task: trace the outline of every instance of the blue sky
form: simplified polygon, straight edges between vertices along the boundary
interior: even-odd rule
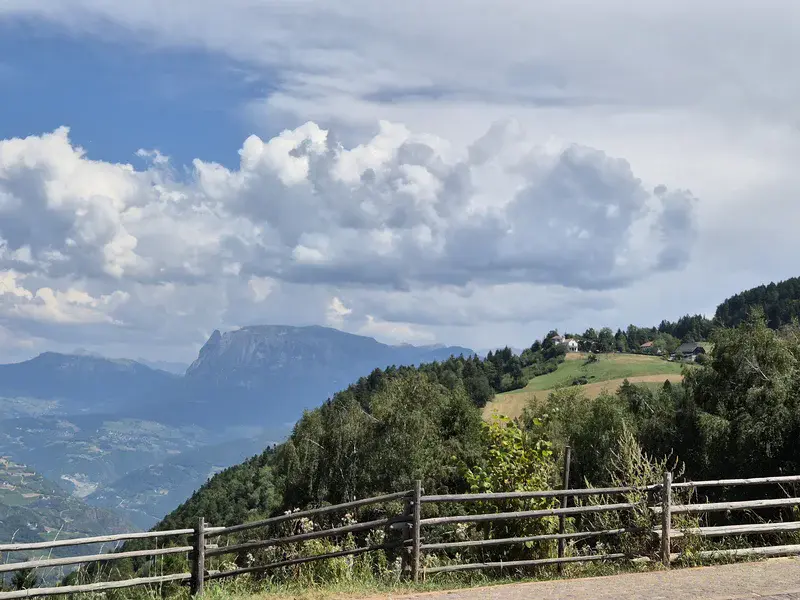
[[[0,13],[0,361],[21,359],[45,350],[85,349],[107,355],[190,361],[212,330],[264,323],[327,325],[393,342],[525,347],[554,327],[564,330],[651,324],[688,313],[712,313],[720,300],[747,287],[796,275],[800,137],[797,23],[800,4],[777,0],[732,5],[718,0],[660,0],[632,5],[626,0],[546,0],[533,4],[515,0],[376,3],[370,0],[172,0],[166,4],[144,0],[4,0]]]
[[[251,71],[227,57],[194,49],[153,49],[126,39],[116,43],[93,37],[81,37],[62,31],[52,24],[29,19],[0,20],[0,55],[2,59],[3,117],[0,121],[0,138],[23,137],[69,125],[74,143],[83,147],[90,157],[115,162],[137,162],[136,150],[156,148],[185,165],[198,156],[232,166],[238,163],[237,152],[244,138],[253,131],[244,108],[249,101],[269,94],[270,76]]]

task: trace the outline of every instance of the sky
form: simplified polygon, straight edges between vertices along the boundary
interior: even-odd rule
[[[799,4],[794,0],[654,0],[637,4],[619,0],[408,0],[398,3],[357,0],[171,0],[1,0],[0,5],[0,361],[22,360],[45,350],[70,351],[79,348],[107,355],[190,362],[214,329],[229,330],[252,324],[326,325],[393,343],[447,343],[477,348],[525,347],[548,331],[654,324],[686,314],[711,314],[722,299],[752,286],[797,276],[800,172]]]

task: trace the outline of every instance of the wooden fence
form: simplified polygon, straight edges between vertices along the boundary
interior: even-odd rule
[[[295,565],[377,551],[396,551],[403,557],[407,574],[414,581],[438,573],[483,569],[534,567],[603,561],[649,560],[621,552],[566,555],[566,541],[609,538],[635,531],[628,527],[567,532],[566,519],[609,513],[623,514],[637,509],[649,514],[660,527],[650,527],[643,533],[660,542],[659,558],[667,568],[681,554],[673,552],[673,541],[688,535],[711,538],[800,532],[800,521],[772,522],[674,529],[671,517],[680,515],[793,507],[800,505],[800,497],[784,497],[754,500],[673,504],[673,490],[800,483],[800,476],[790,476],[673,483],[671,473],[666,472],[662,483],[645,487],[594,488],[502,493],[424,495],[420,481],[412,490],[330,506],[276,516],[268,519],[226,527],[211,527],[201,518],[195,528],[29,543],[0,543],[0,553],[26,552],[93,544],[157,538],[163,540],[189,537],[192,545],[57,558],[44,558],[0,564],[0,579],[7,573],[24,569],[58,567],[142,557],[188,554],[192,572],[84,584],[33,588],[0,593],[0,600],[99,591],[170,582],[190,583],[192,595],[202,595],[205,582],[250,573],[260,573]],[[208,569],[210,558],[318,539],[334,539],[372,530],[397,533],[397,541],[371,545],[222,571]],[[209,544],[209,540],[257,529],[272,528],[282,523],[401,500],[405,508],[397,514],[362,522],[259,540],[238,541],[229,545]],[[466,541],[425,541],[423,533],[437,527],[467,523],[473,524],[549,518],[559,520],[558,532],[519,537],[475,539]],[[500,562],[476,562],[423,567],[425,556],[455,550],[556,541],[557,556]],[[423,517],[423,505],[470,505],[477,502],[482,507],[499,502],[534,500],[543,501],[553,506],[541,509]],[[800,554],[800,544],[704,551],[698,554],[703,559],[722,555],[745,556],[751,555],[778,556]],[[631,494],[638,494],[645,502],[630,502]],[[591,505],[574,501],[593,498]]]

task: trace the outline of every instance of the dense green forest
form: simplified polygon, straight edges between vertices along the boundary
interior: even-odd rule
[[[714,328],[714,322],[701,315],[686,315],[673,322],[664,319],[657,327],[639,327],[631,324],[625,330],[619,329],[615,333],[611,328],[605,327],[598,330],[591,328],[587,329],[582,335],[575,335],[579,343],[579,350],[603,353],[612,352],[655,352],[668,353],[673,352],[682,342],[698,342],[708,340]],[[648,342],[653,342],[653,346],[646,350],[642,350],[642,345]]]
[[[720,326],[731,327],[737,325],[746,319],[750,307],[757,306],[763,309],[770,327],[777,328],[787,325],[800,318],[800,277],[795,277],[781,282],[764,285],[739,293],[729,298],[719,305],[715,314],[715,319]]]

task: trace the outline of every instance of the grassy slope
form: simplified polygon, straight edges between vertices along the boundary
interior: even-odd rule
[[[576,353],[567,355],[567,360],[555,372],[532,379],[526,388],[497,395],[484,409],[484,416],[490,416],[495,410],[510,417],[519,416],[530,399],[537,396],[544,398],[552,391],[561,387],[570,386],[574,379],[584,376],[588,378],[589,383],[580,387],[588,397],[597,397],[605,388],[613,392],[626,377],[632,383],[662,384],[664,380],[681,381],[681,365],[655,357],[625,354],[611,354],[599,355],[599,361],[592,363],[586,363],[586,355]]]

